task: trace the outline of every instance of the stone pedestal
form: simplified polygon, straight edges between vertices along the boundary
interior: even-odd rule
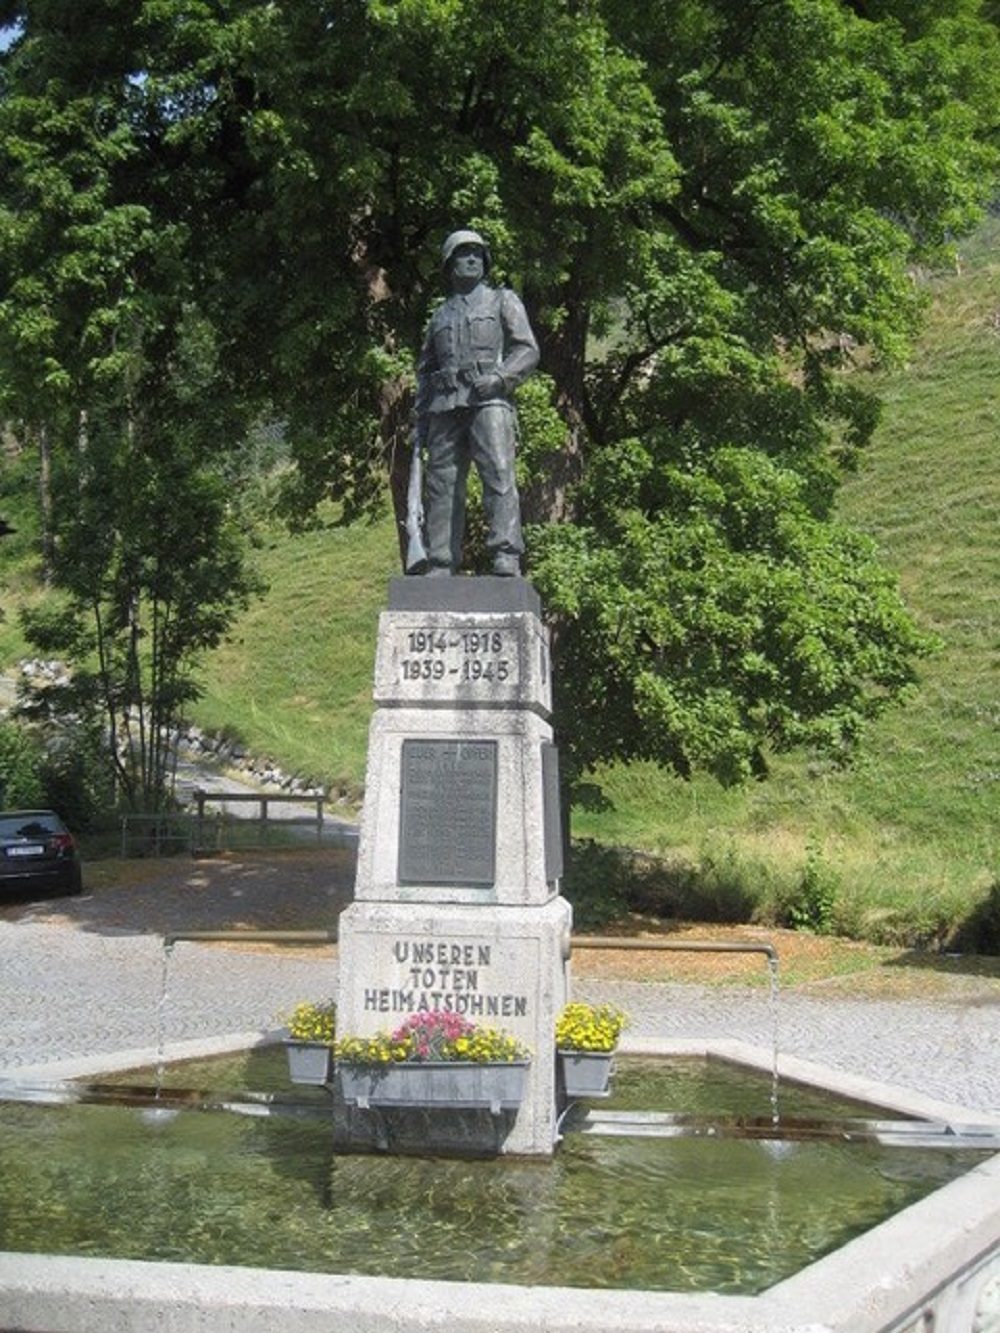
[[[509,1031],[533,1052],[523,1103],[515,1113],[379,1110],[338,1105],[334,1131],[339,1148],[552,1154],[556,1138],[554,1022],[567,997],[570,907],[557,893],[562,871],[557,759],[550,726],[551,698],[548,640],[535,591],[522,579],[393,579],[389,608],[381,617],[375,675],[376,712],[371,724],[355,901],[340,919],[339,1032],[362,1036],[397,1027],[410,1012],[444,1010]]]

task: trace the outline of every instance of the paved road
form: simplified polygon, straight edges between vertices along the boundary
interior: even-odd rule
[[[268,1028],[297,999],[330,996],[336,986],[336,950],[251,951],[181,942],[173,949],[166,974],[168,996],[160,1009],[164,972],[163,933],[177,930],[242,927],[329,928],[351,893],[350,853],[318,850],[281,856],[182,862],[158,879],[73,900],[0,906],[0,1072],[83,1056],[155,1047],[162,1014],[166,1040],[174,1041]],[[747,988],[586,980],[576,987],[583,998],[611,998],[631,1011],[633,1035],[736,1039],[767,1046],[776,1030],[780,1051],[956,1103],[982,1115],[1000,1116],[1000,981],[988,981],[951,999],[880,1001],[825,999],[792,991],[780,994],[775,1011],[767,994]]]

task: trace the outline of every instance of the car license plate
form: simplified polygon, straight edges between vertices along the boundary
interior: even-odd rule
[[[44,847],[40,845],[27,844],[8,847],[5,854],[10,857],[38,856],[44,854]]]

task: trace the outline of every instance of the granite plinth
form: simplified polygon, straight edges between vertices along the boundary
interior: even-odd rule
[[[395,1028],[411,1013],[446,1011],[508,1031],[533,1051],[521,1106],[515,1111],[500,1104],[484,1120],[481,1110],[361,1105],[357,1097],[336,1097],[334,1138],[339,1150],[552,1154],[556,1139],[555,1020],[568,994],[569,905],[558,895],[561,870],[558,765],[551,731],[551,676],[548,639],[534,588],[522,579],[396,578],[390,586],[390,607],[380,618],[375,677],[376,710],[370,726],[366,786],[353,905],[340,917],[339,1033],[357,1037]]]
[[[541,618],[541,601],[531,582],[521,578],[453,576],[449,577],[399,576],[390,580],[388,602],[389,611],[445,611],[487,613],[526,612]]]
[[[537,617],[522,611],[407,610],[387,610],[381,616],[375,670],[374,699],[381,706],[529,708],[547,719],[552,713],[552,690],[548,635]]]
[[[544,904],[558,893],[558,862],[546,857],[546,798],[550,807],[557,793],[546,796],[543,747],[552,741],[551,727],[532,711],[396,708],[377,710],[370,725],[365,807],[360,836],[355,896],[357,900],[454,902],[515,905]],[[437,839],[436,857],[443,871],[437,880],[431,868],[420,883],[404,882],[410,849],[402,845],[404,745],[415,740],[495,748],[495,849],[493,882],[484,882],[472,865],[481,865],[481,849],[469,839],[481,826],[483,815],[477,812],[479,792],[458,793],[451,787],[428,792],[423,804],[425,823],[423,833],[416,833],[413,819],[407,825],[409,837],[420,837],[420,858],[425,865],[435,861],[435,849],[426,842]],[[558,826],[558,811],[549,810],[548,824]]]

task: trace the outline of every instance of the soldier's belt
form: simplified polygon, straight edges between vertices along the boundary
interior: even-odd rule
[[[496,363],[485,364],[477,361],[471,366],[445,369],[434,372],[431,378],[433,387],[437,393],[444,393],[453,392],[461,386],[470,387],[486,374],[498,372]]]

